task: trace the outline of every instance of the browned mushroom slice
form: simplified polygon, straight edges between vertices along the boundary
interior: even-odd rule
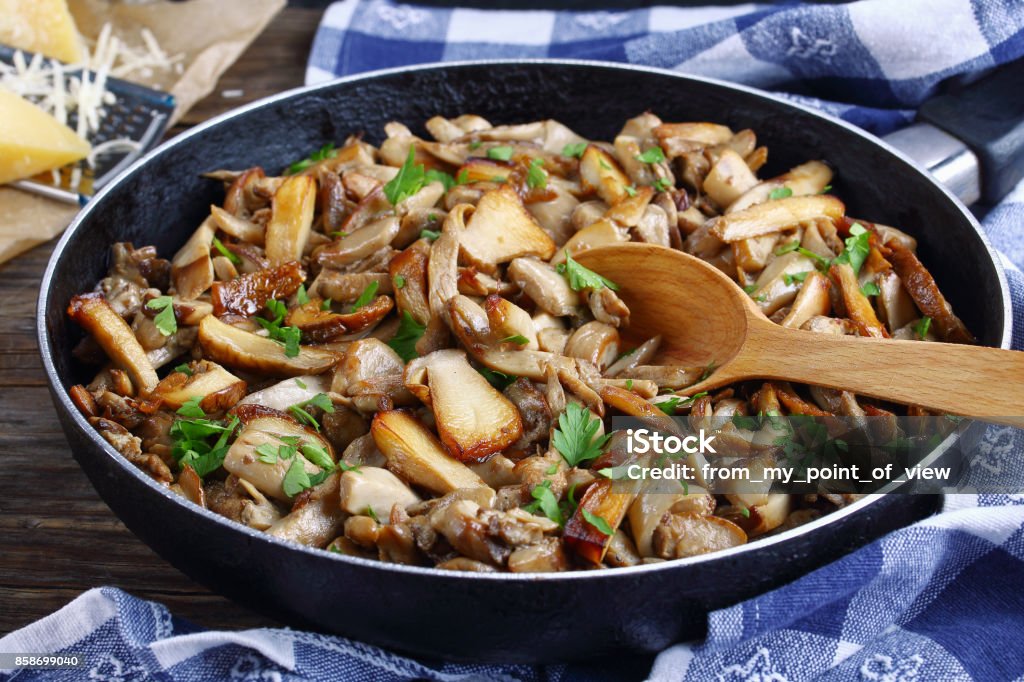
[[[652,131],[669,158],[673,158],[687,152],[700,149],[709,146],[728,142],[733,136],[733,130],[723,125],[704,122],[688,122],[684,123],[666,123],[656,126]]]
[[[538,349],[537,335],[532,319],[528,313],[520,307],[497,295],[491,295],[485,300],[484,307],[487,315],[490,334],[494,341],[507,343],[509,348]]]
[[[813,269],[808,274],[803,283],[789,312],[780,324],[784,327],[798,329],[806,322],[813,317],[827,315],[831,307],[829,292],[832,283],[827,278]]]
[[[226,454],[223,466],[229,472],[247,481],[265,494],[282,501],[291,499],[284,489],[283,482],[290,467],[297,459],[308,475],[317,474],[321,468],[307,460],[303,455],[300,447],[290,451],[289,446],[295,443],[313,445],[323,449],[331,458],[335,458],[330,444],[320,435],[289,417],[277,416],[271,410],[264,410],[270,413],[266,416],[257,416],[242,420],[244,425]],[[272,458],[262,456],[257,450],[274,450],[276,455]],[[287,457],[280,456],[281,446],[285,446],[284,451]],[[240,410],[237,414],[242,415],[246,411]],[[251,409],[259,406],[244,406]]]
[[[867,335],[880,338],[886,338],[890,336],[884,326],[878,319],[869,300],[861,290],[858,279],[851,266],[847,263],[841,263],[830,266],[830,275],[837,284],[842,296],[848,317],[861,327]]]
[[[508,570],[515,573],[557,572],[569,570],[571,565],[563,549],[563,544],[557,537],[544,538],[540,543],[518,548],[509,555],[507,562]]]
[[[68,307],[68,315],[91,335],[115,365],[127,371],[133,383],[139,390],[141,394],[149,394],[160,381],[151,362],[129,326],[109,305],[102,294],[92,293],[73,297]]]
[[[334,352],[308,347],[301,347],[297,356],[288,358],[283,347],[271,339],[228,325],[213,316],[207,316],[199,325],[198,341],[207,357],[215,361],[235,368],[277,376],[298,376],[306,374],[319,374],[333,367],[339,359]]]
[[[750,208],[721,216],[715,220],[710,232],[723,241],[731,242],[772,233],[796,226],[801,222],[820,218],[839,219],[844,215],[845,209],[844,204],[834,196],[829,195],[790,197],[756,205]]]
[[[690,493],[678,492],[667,492],[667,487],[665,483],[653,481],[647,484],[645,491],[639,494],[629,508],[628,517],[630,527],[638,552],[644,557],[656,556],[652,546],[653,532],[667,512],[692,512],[703,516],[711,514],[715,508],[715,498],[698,486],[690,485]]]
[[[581,557],[593,565],[598,565],[603,560],[616,530],[625,517],[635,497],[635,492],[620,492],[612,490],[613,481],[609,480],[601,480],[590,486],[582,498],[576,511],[566,524],[563,537],[566,544]],[[604,531],[611,530],[610,534]]]
[[[392,259],[389,266],[389,273],[394,289],[395,300],[399,313],[408,312],[417,323],[426,325],[430,318],[430,312],[428,298],[427,277],[430,248],[430,244],[425,238],[415,242]]]
[[[652,544],[655,555],[665,559],[675,559],[699,555],[722,550],[747,543],[747,535],[739,526],[723,518],[712,516],[704,516],[689,512],[669,514],[653,531]]]
[[[747,164],[743,157],[731,149],[727,149],[719,155],[718,160],[711,168],[703,182],[703,189],[719,207],[727,208],[743,194],[758,184],[758,180]]]
[[[420,497],[415,493],[400,479],[386,469],[377,467],[363,467],[357,471],[346,471],[341,476],[341,509],[350,514],[366,514],[369,509],[379,518],[386,519],[396,503],[403,509],[420,501]]]
[[[193,503],[205,508],[207,507],[205,492],[202,486],[202,480],[194,470],[191,465],[186,465],[182,470],[178,478],[177,485],[182,495]]]
[[[894,272],[890,271],[880,274],[878,284],[880,291],[877,301],[880,319],[888,325],[889,331],[893,332],[911,323],[920,316],[913,300],[903,286],[900,277]]]
[[[963,323],[953,312],[951,306],[940,291],[934,279],[914,253],[895,240],[891,240],[886,245],[892,252],[890,259],[896,272],[921,312],[932,319],[941,339],[949,343],[975,343],[975,339]]]
[[[492,270],[494,266],[524,256],[536,256],[547,259],[555,253],[555,244],[528,212],[515,192],[509,185],[484,194],[458,238],[463,255],[472,263],[486,270]]]
[[[190,400],[201,398],[199,405],[206,413],[215,413],[229,409],[245,396],[246,382],[236,377],[218,364],[205,360],[200,360],[189,364],[189,373],[175,371],[171,373],[156,386],[154,393],[163,399],[163,404],[176,410]]]
[[[566,260],[566,251],[570,255],[574,255],[584,250],[601,246],[607,246],[629,241],[629,235],[626,230],[617,226],[612,220],[601,219],[576,233],[556,252],[551,260],[552,264],[556,265]]]
[[[648,186],[638,187],[635,194],[625,199],[618,204],[607,209],[602,217],[625,227],[632,227],[638,224],[654,195],[654,189]],[[595,219],[579,227],[582,229],[598,221]],[[597,203],[601,206],[605,205],[601,202]]]
[[[289,310],[285,320],[286,325],[298,327],[302,332],[303,340],[312,343],[326,343],[346,333],[356,333],[379,322],[390,312],[394,304],[389,296],[378,296],[370,302],[354,311],[342,314],[322,309],[322,302],[318,299],[313,299],[308,303]]]
[[[339,506],[339,474],[335,473],[328,477],[323,483],[303,493],[291,512],[276,522],[266,530],[267,534],[312,547],[323,547],[342,532],[347,515]]]
[[[614,206],[629,197],[627,190],[632,184],[630,179],[621,168],[617,160],[610,154],[598,146],[591,144],[586,148],[580,161],[579,171],[584,190],[596,192],[598,196],[610,206]]]
[[[512,261],[508,269],[508,276],[536,305],[546,312],[557,317],[570,316],[579,316],[581,301],[579,294],[570,288],[566,279],[549,264],[531,258],[521,258]]]
[[[626,352],[605,370],[605,376],[610,377],[618,377],[622,372],[637,366],[650,363],[656,354],[662,340],[662,336],[658,335],[649,339],[636,348]]]
[[[388,468],[407,481],[437,494],[444,494],[460,488],[487,488],[485,482],[465,465],[449,455],[431,431],[408,412],[393,410],[376,413],[371,426],[371,433],[374,441],[387,460]]]
[[[210,254],[210,249],[214,235],[214,225],[212,219],[208,217],[173,258],[171,274],[178,297],[185,300],[196,299],[214,283],[214,271]]]
[[[751,296],[765,315],[771,315],[794,300],[801,288],[800,279],[809,275],[815,268],[814,262],[801,253],[794,251],[776,258],[763,270],[754,284],[754,292]]]
[[[394,216],[385,216],[341,237],[335,241],[316,249],[314,253],[315,259],[324,266],[338,268],[352,264],[388,246],[398,234],[400,227],[399,219]]]
[[[212,285],[211,298],[213,305],[213,313],[219,317],[229,313],[245,316],[252,316],[263,310],[269,300],[285,298],[294,294],[305,279],[305,273],[297,261],[292,261],[275,267],[243,275],[227,282],[216,282]]]
[[[211,204],[211,215],[216,226],[224,232],[239,240],[260,246],[264,246],[266,227],[236,216],[229,212]]]
[[[225,193],[224,207],[230,214],[241,217],[246,217],[259,205],[263,204],[262,200],[257,199],[253,193],[253,187],[256,181],[265,177],[264,170],[260,167],[253,167],[239,174],[234,178]]]
[[[656,383],[659,388],[664,389],[678,390],[698,382],[706,371],[706,367],[689,367],[666,365],[636,365],[619,372],[618,377],[625,379],[632,379],[636,381],[651,381]]]
[[[585,360],[602,370],[609,366],[617,358],[619,351],[619,335],[615,327],[596,321],[591,321],[578,328],[569,339],[564,350],[565,355]]]
[[[540,226],[551,238],[557,245],[565,242],[573,233],[573,227],[571,223],[571,216],[578,205],[579,201],[566,186],[565,182],[555,176],[550,176],[548,182],[548,189],[555,195],[551,199],[527,203],[526,207]]]
[[[265,237],[267,258],[276,265],[300,259],[304,252],[310,233],[316,202],[316,182],[313,177],[306,175],[296,175],[288,178],[274,194],[271,219],[267,226]]]
[[[489,384],[486,379],[469,364],[464,353],[456,350],[440,350],[409,364],[404,381],[411,391],[413,383],[429,387],[429,404],[433,411],[440,439],[453,457],[461,461],[478,460],[502,450],[517,440],[522,434],[522,421],[518,411],[512,403]]]
[[[361,293],[374,283],[377,283],[377,290],[379,294],[392,293],[392,281],[386,272],[341,272],[333,270],[323,269],[308,289],[308,295],[335,301],[355,301]]]

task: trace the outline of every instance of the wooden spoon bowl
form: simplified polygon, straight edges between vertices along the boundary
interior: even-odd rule
[[[820,385],[904,404],[917,405],[941,413],[963,415],[1024,427],[1024,353],[978,346],[832,335],[784,328],[768,320],[740,287],[716,267],[683,252],[649,244],[629,243],[591,249],[574,256],[577,261],[619,285],[618,293],[631,311],[627,338],[641,340],[662,334],[661,363],[711,367],[709,377],[679,392],[688,395],[747,379],[783,380]]]

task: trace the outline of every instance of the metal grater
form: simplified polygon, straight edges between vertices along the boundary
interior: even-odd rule
[[[166,129],[175,106],[175,98],[170,94],[115,78],[109,77],[105,87],[115,97],[115,102],[104,106],[107,114],[100,120],[100,129],[90,135],[89,141],[94,147],[109,140],[127,138],[139,143],[139,149],[132,151],[112,151],[97,158],[95,168],[90,168],[84,160],[58,170],[55,183],[52,173],[47,173],[25,180],[14,182],[13,186],[68,203],[82,205],[121,171],[158,143]],[[15,50],[0,44],[0,61],[13,65]],[[72,171],[77,166],[81,169],[81,181],[76,191],[71,186]],[[77,123],[77,112],[69,112],[68,125],[73,128]],[[81,73],[81,69],[71,70],[65,71],[65,81]],[[28,61],[32,54],[22,51]]]

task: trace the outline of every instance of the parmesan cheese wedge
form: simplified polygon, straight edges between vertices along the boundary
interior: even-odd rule
[[[0,0],[0,42],[18,49],[34,52],[69,63],[81,62],[84,56],[81,40],[66,0]]]
[[[29,177],[41,172],[61,167],[69,163],[85,158],[90,152],[90,145],[66,126],[58,122],[55,118],[16,94],[0,89],[0,184]]]

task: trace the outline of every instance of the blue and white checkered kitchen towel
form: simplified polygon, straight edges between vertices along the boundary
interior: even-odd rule
[[[345,0],[328,9],[316,38],[306,76],[309,83],[376,68],[440,60],[504,57],[565,57],[606,59],[674,68],[786,92],[880,134],[909,122],[914,108],[945,78],[1019,58],[1024,52],[1024,2],[1017,0],[867,0],[846,5],[756,5],[695,9],[656,8],[617,12],[565,12],[453,10],[400,5],[383,0]],[[729,682],[778,682],[813,679],[894,682],[937,680],[1024,680],[1024,495],[947,496],[944,513],[892,534],[779,590],[710,615],[707,639],[670,648],[655,659],[649,676],[658,680],[723,680]],[[75,652],[88,656],[87,668],[61,672],[23,671],[16,679],[87,679],[113,682],[150,680],[393,680],[413,678],[440,680],[614,680],[626,670],[611,662],[536,667],[459,665],[418,662],[348,640],[286,630],[207,632],[172,617],[161,605],[144,602],[110,587],[88,592],[58,612],[0,640],[0,651]],[[1024,264],[1024,184],[987,214],[984,224],[993,242],[1003,253],[1015,303],[1015,347],[1024,349],[1024,276],[1012,263]],[[1018,430],[991,428],[982,442],[971,474],[979,481],[1001,476],[1024,461],[1024,438]]]

